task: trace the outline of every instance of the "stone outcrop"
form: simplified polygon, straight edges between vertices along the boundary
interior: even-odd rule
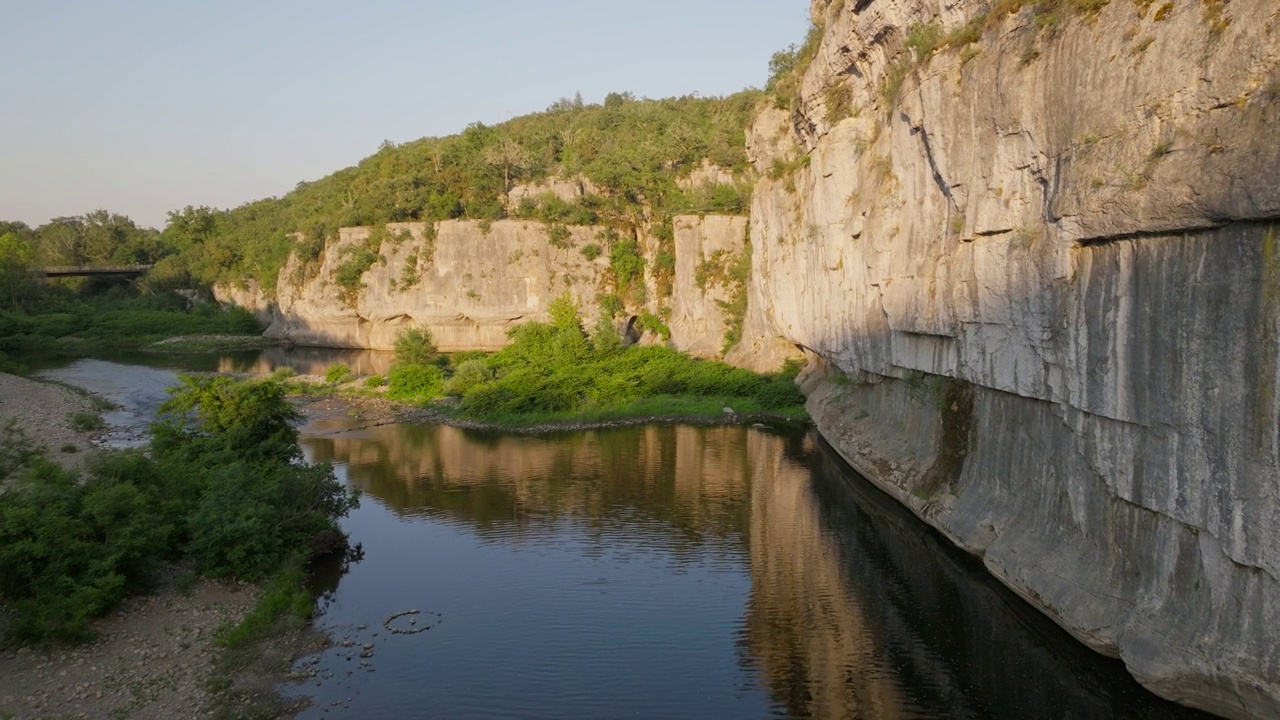
[[[668,325],[672,328],[672,346],[700,357],[715,357],[721,352],[727,327],[733,321],[726,310],[736,292],[740,292],[742,283],[727,276],[729,267],[740,260],[747,249],[746,244],[747,218],[727,216],[711,217],[683,216],[673,220],[675,252],[674,286],[672,312]]]
[[[475,221],[389,224],[377,233],[366,227],[341,228],[337,241],[328,243],[318,257],[308,262],[293,254],[281,270],[273,293],[253,283],[220,285],[214,289],[219,301],[251,309],[268,325],[266,336],[308,346],[391,349],[398,333],[407,326],[428,328],[441,351],[498,349],[508,343],[507,330],[532,320],[548,321],[550,302],[566,294],[577,304],[588,327],[598,315],[601,297],[613,291],[607,228],[591,226],[551,226],[535,220],[503,220],[487,224]],[[670,316],[671,344],[700,357],[720,357],[731,314],[722,307],[743,284],[723,275],[726,267],[743,256],[747,224],[746,217],[689,215],[673,218],[676,265],[669,290],[660,289],[653,261],[658,241],[645,231],[638,233],[639,248],[646,258],[644,303],[626,305],[619,330],[634,324],[638,313]],[[360,252],[370,252],[372,261],[342,284]],[[640,338],[646,343],[663,340],[649,331]],[[699,282],[699,267],[709,266],[711,275]]]
[[[538,182],[514,185],[507,193],[507,207],[516,208],[524,201],[537,203],[544,197],[549,195],[566,202],[573,202],[586,195],[596,195],[601,192],[588,178],[577,176],[572,178],[552,177],[542,182]]]
[[[980,556],[990,571],[1092,648],[1123,660],[1137,679],[1160,695],[1232,718],[1280,717],[1280,258],[1275,254],[1280,227],[1280,148],[1271,129],[1280,121],[1280,44],[1276,4],[1262,0],[1171,4],[1112,1],[1093,15],[1074,16],[1060,4],[1023,2],[1021,11],[996,17],[982,2],[814,2],[815,19],[825,27],[794,112],[764,111],[750,132],[749,150],[761,173],[751,212],[752,272],[744,342],[730,358],[759,368],[776,365],[778,349],[797,343],[810,354],[809,407],[821,431],[847,460],[958,545]],[[905,41],[933,24],[943,47],[914,54]],[[945,44],[969,23],[981,33],[976,42]]]

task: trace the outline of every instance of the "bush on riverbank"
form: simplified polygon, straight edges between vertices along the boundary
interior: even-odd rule
[[[14,611],[6,633],[16,641],[79,640],[90,638],[89,620],[105,612],[126,595],[146,588],[162,563],[186,559],[207,576],[260,580],[288,560],[346,544],[335,522],[356,505],[356,498],[338,482],[328,465],[302,465],[292,409],[277,382],[237,382],[226,378],[187,379],[164,407],[165,419],[155,425],[150,456],[140,451],[107,454],[94,461],[81,479],[37,455],[21,454],[28,469],[0,495],[0,600]],[[20,450],[21,442],[5,442]]]
[[[720,414],[727,405],[737,414],[760,411],[802,413],[803,397],[793,382],[799,366],[790,366],[780,374],[762,375],[714,361],[697,360],[684,353],[662,346],[632,346],[626,348],[592,341],[584,331],[577,309],[564,297],[552,303],[552,323],[528,323],[511,330],[512,344],[486,358],[472,358],[461,364],[443,388],[460,399],[461,412],[472,417],[499,422],[547,419],[564,416],[610,414],[643,408],[658,414],[685,413],[696,406],[696,414]],[[691,399],[716,402],[689,403]]]

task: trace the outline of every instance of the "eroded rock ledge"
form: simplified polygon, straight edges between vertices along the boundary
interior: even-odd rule
[[[1140,682],[1165,697],[1234,718],[1280,717],[1280,365],[1279,148],[1271,130],[1280,119],[1280,44],[1275,3],[1109,3],[1094,15],[1045,17],[1046,3],[1025,2],[1014,14],[996,16],[988,3],[871,1],[813,3],[824,33],[793,110],[761,113],[747,141],[757,168],[795,167],[790,175],[758,184],[750,219],[754,259],[744,343],[730,358],[749,365],[770,365],[780,340],[803,346],[812,358],[809,407],[820,430],[853,465],[960,546],[980,556],[993,573],[1090,647],[1123,660]],[[932,24],[943,38],[972,22],[979,39],[914,54],[907,36]]]

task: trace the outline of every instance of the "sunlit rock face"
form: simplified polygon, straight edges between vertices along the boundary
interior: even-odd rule
[[[982,2],[815,1],[814,16],[825,29],[793,112],[766,109],[749,132],[748,149],[761,174],[751,213],[752,272],[744,341],[729,359],[765,369],[796,344],[810,353],[809,406],[822,432],[850,462],[959,545],[981,556],[990,571],[1091,647],[1122,659],[1141,682],[1163,696],[1231,717],[1280,717],[1280,398],[1280,257],[1279,147],[1271,130],[1280,119],[1280,38],[1274,4],[1261,0],[1186,4],[1111,2],[1091,16],[1044,16],[1032,2],[1015,15],[991,16]],[[942,37],[972,21],[977,39],[917,55],[907,46],[908,33],[934,22]]]
[[[280,272],[273,292],[253,283],[220,285],[214,289],[219,301],[251,309],[268,325],[266,336],[303,345],[391,350],[397,335],[407,327],[429,328],[441,351],[496,350],[509,343],[508,330],[525,322],[550,320],[549,307],[556,298],[567,297],[576,303],[588,329],[594,326],[602,297],[616,290],[610,267],[608,228],[592,226],[551,226],[539,221],[507,220],[490,222],[389,223],[374,239],[372,227],[341,228],[337,241],[329,243],[309,262],[292,255]],[[632,330],[640,313],[668,317],[670,332],[667,342],[698,357],[720,358],[730,320],[724,306],[741,284],[725,277],[724,269],[746,253],[747,217],[710,215],[674,216],[672,221],[675,267],[664,282],[656,259],[659,242],[645,226],[636,231],[637,249],[647,262],[639,283],[645,290],[626,297],[618,331]],[[344,283],[344,269],[363,251],[373,252],[367,268]],[[663,341],[655,332],[633,332],[632,337],[648,343]]]

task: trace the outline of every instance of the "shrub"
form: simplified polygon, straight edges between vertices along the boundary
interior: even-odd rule
[[[270,572],[289,557],[306,555],[316,535],[339,533],[335,521],[355,506],[356,498],[337,481],[328,465],[303,465],[291,422],[297,418],[278,383],[186,378],[162,407],[165,419],[153,426],[152,452],[111,453],[95,460],[82,480],[29,451],[29,446],[12,427],[4,436],[5,456],[30,468],[0,495],[0,599],[14,612],[7,632],[18,641],[87,639],[90,634],[88,620],[102,613],[127,594],[145,587],[160,564],[186,554],[203,573],[254,580]]]
[[[105,427],[105,423],[97,413],[89,412],[74,412],[68,418],[73,429],[80,432],[87,432],[99,430]]]
[[[189,446],[194,439],[206,438],[236,449],[237,454],[253,462],[292,462],[301,456],[295,424],[302,417],[287,401],[284,387],[276,381],[238,381],[225,377],[200,378],[180,375],[181,385],[169,390],[171,397],[160,406],[160,413],[164,421],[153,426],[153,449],[162,454]],[[188,428],[188,419],[193,413],[199,423],[195,430]]]
[[[371,375],[365,379],[364,384],[365,388],[377,388],[383,386],[385,383],[385,378],[380,375]]]
[[[466,394],[469,390],[478,385],[493,380],[493,372],[489,368],[487,360],[480,358],[476,358],[463,361],[454,373],[444,385],[444,390],[447,394],[460,397]]]
[[[339,384],[352,380],[354,376],[349,366],[343,363],[335,363],[328,366],[325,375],[325,379],[326,383]]]
[[[395,363],[399,365],[427,365],[435,361],[437,357],[437,348],[429,331],[425,329],[413,328],[408,328],[400,331],[394,343]]]
[[[793,381],[785,378],[776,378],[761,386],[756,396],[761,408],[767,410],[772,410],[804,404],[805,398]]]
[[[380,256],[378,252],[368,247],[358,246],[346,248],[344,252],[344,261],[335,269],[333,279],[338,286],[342,288],[345,302],[350,306],[354,306],[358,298],[360,291],[363,286],[361,281],[364,275],[377,261]]]
[[[442,393],[444,381],[443,371],[436,365],[399,365],[391,370],[388,377],[389,396],[394,398],[421,401],[439,397]]]

